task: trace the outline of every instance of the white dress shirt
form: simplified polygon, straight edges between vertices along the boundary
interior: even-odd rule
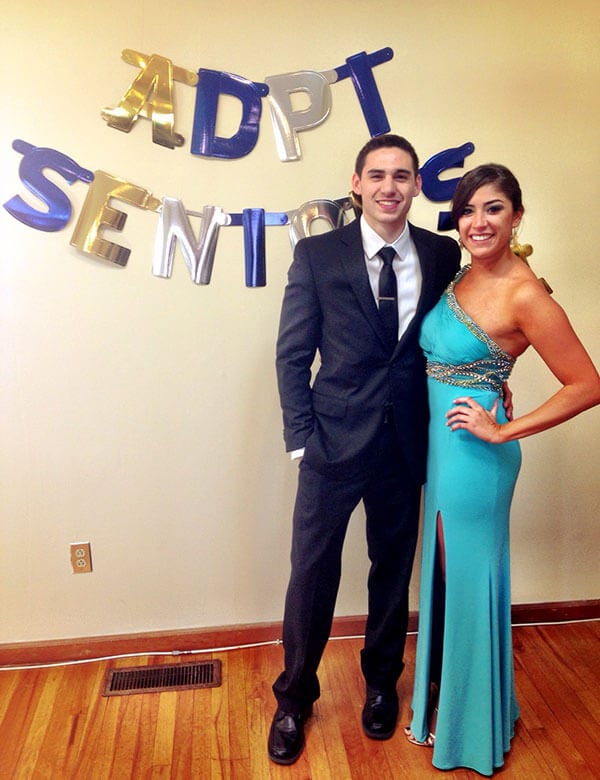
[[[408,222],[400,235],[392,242],[388,244],[372,229],[361,214],[360,225],[366,265],[373,294],[377,303],[378,296],[379,274],[384,261],[377,254],[385,246],[392,246],[397,254],[393,261],[393,268],[396,274],[398,286],[399,331],[398,338],[402,336],[415,314],[421,291],[422,281],[422,275],[417,253],[410,235]]]

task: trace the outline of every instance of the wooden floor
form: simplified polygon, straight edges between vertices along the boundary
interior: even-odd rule
[[[130,658],[43,669],[0,670],[0,778],[13,780],[167,778],[218,780],[392,780],[436,777],[473,778],[482,776],[467,770],[439,773],[431,767],[431,751],[408,744],[399,730],[390,741],[376,742],[364,737],[359,723],[364,691],[357,658],[362,643],[360,639],[330,640],[321,670],[322,695],[307,726],[307,749],[292,767],[279,767],[268,761],[265,745],[274,706],[270,685],[282,665],[282,648],[278,645],[231,650],[213,654],[222,661],[223,678],[221,687],[173,692],[104,697],[101,693],[107,668],[174,662],[173,656]],[[522,713],[506,764],[494,777],[530,779],[547,778],[583,779],[600,777],[600,621],[514,629],[516,684]],[[407,667],[399,684],[401,725],[409,721],[410,693],[414,667],[415,636],[410,636],[407,649]],[[213,655],[180,656],[181,661],[206,660]]]

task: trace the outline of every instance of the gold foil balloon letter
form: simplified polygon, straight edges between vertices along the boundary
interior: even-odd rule
[[[127,214],[109,205],[111,199],[116,198],[135,206],[156,211],[160,206],[160,201],[155,198],[146,190],[121,179],[116,178],[102,171],[96,171],[72,237],[69,243],[87,254],[94,255],[121,266],[126,266],[131,250],[102,238],[99,233],[102,227],[121,231],[126,223]]]
[[[101,113],[109,126],[128,133],[139,116],[150,119],[152,123],[153,142],[171,149],[184,144],[184,137],[174,131],[173,80],[192,86],[196,86],[198,78],[196,73],[174,66],[171,60],[154,54],[150,56],[131,50],[126,49],[121,53],[124,61],[141,69],[117,107],[103,109]]]

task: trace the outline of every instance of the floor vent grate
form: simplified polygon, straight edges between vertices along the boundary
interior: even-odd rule
[[[150,692],[159,692],[199,688],[218,687],[221,683],[221,663],[218,659],[213,661],[155,665],[151,666],[109,669],[106,674],[103,696],[123,695]]]

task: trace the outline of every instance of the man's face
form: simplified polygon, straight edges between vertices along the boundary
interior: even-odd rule
[[[383,238],[388,242],[393,241],[403,231],[412,201],[421,191],[421,177],[414,171],[412,158],[408,152],[397,147],[382,147],[372,151],[367,155],[361,175],[354,173],[352,179],[352,188],[354,193],[361,196],[363,214],[368,224]]]

